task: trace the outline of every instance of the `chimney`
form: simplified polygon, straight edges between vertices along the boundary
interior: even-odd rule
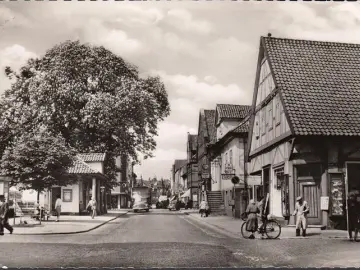
[[[270,33],[268,33],[268,37],[271,37],[273,35]]]

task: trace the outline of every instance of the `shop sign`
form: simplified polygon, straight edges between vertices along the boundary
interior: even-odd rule
[[[202,175],[202,179],[209,179],[210,178],[210,174],[208,173],[203,172]]]
[[[247,184],[253,186],[260,186],[261,184],[261,176],[247,176]]]
[[[202,168],[204,172],[205,171],[209,169],[209,165],[207,164],[203,164]]]
[[[233,174],[234,172],[234,170],[232,164],[226,164],[225,167],[224,174]]]
[[[327,196],[322,196],[321,199],[321,210],[325,210],[325,211],[329,210],[329,197]]]
[[[235,174],[222,174],[221,176],[223,180],[231,180],[234,175]]]
[[[198,165],[197,164],[193,164],[191,167],[191,172],[195,173],[198,172]]]

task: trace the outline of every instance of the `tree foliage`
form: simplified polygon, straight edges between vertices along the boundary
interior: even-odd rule
[[[72,184],[77,178],[66,175],[69,168],[75,161],[75,157],[76,151],[72,148],[68,146],[62,136],[52,134],[44,128],[40,128],[36,133],[25,133],[15,138],[12,144],[9,144],[2,155],[1,166],[3,173],[12,176],[12,180],[13,184],[20,184],[20,189],[34,189],[38,191],[42,191],[56,184]]]
[[[30,59],[26,65],[19,72],[15,72],[8,67],[5,70],[6,75],[14,81],[10,89],[6,91],[0,103],[0,153],[9,145],[15,143],[19,134],[32,134],[42,125],[53,134],[60,134],[66,144],[81,153],[90,152],[106,152],[108,157],[105,163],[105,172],[111,179],[115,179],[115,170],[114,157],[125,154],[137,161],[138,153],[142,153],[146,158],[151,156],[156,147],[157,124],[169,115],[170,109],[167,94],[164,86],[159,77],[152,77],[142,78],[136,67],[128,63],[103,47],[95,47],[75,41],[68,41],[55,46],[46,52],[44,56],[38,59]]]

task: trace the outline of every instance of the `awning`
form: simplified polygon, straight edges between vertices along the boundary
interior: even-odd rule
[[[190,189],[188,189],[181,197],[181,198],[190,197]]]

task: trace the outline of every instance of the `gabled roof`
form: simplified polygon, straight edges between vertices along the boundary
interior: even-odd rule
[[[249,113],[251,109],[251,105],[244,105],[224,104],[217,104],[216,109],[217,107],[218,117],[219,119],[226,118],[234,119],[234,118],[238,119],[242,119],[246,117]]]
[[[198,135],[195,135],[189,134],[189,138],[188,136],[190,150],[197,150],[197,141]]]
[[[215,115],[216,111],[214,110],[204,110],[205,121],[207,130],[209,137],[209,141],[211,142],[215,142],[216,140],[216,130],[215,119]]]
[[[82,159],[78,158],[77,158],[74,163],[73,166],[68,169],[68,173],[71,174],[96,174],[101,173],[94,170],[87,164]]]
[[[274,77],[276,85],[279,90],[288,119],[295,135],[305,135],[360,136],[360,45],[356,44],[286,39],[269,37],[262,37],[261,39]]]
[[[248,133],[249,129],[249,122],[248,120],[242,123],[237,127],[231,131],[231,132],[239,134],[244,133]]]
[[[185,159],[183,160],[175,160],[174,169],[176,173],[179,169],[180,169],[187,164],[187,160]]]
[[[105,159],[105,153],[84,153],[82,154],[78,154],[79,157],[86,162],[103,162]]]

